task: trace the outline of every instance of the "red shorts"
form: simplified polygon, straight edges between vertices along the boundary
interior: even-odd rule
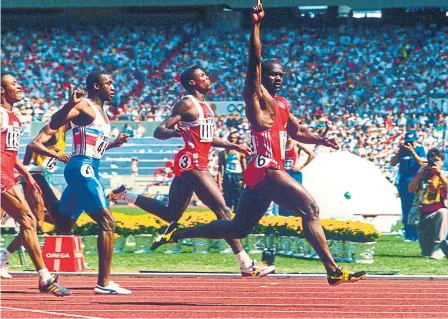
[[[1,193],[3,193],[7,191],[13,187],[16,183],[16,181],[14,175],[6,174],[5,172],[1,172],[1,178],[0,187]]]
[[[261,155],[255,157],[248,163],[247,168],[244,172],[244,184],[250,188],[253,188],[264,179],[266,174],[266,170],[273,169],[284,170],[284,168],[275,163],[270,159]]]
[[[200,158],[197,153],[193,153],[184,150],[180,150],[174,157],[174,166],[173,168],[175,176],[180,177],[183,172],[188,171],[195,169],[203,171],[208,171],[208,158]]]

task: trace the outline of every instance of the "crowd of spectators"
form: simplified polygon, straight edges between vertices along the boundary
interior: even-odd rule
[[[97,68],[113,73],[117,92],[109,114],[118,120],[163,120],[174,103],[184,93],[179,83],[180,71],[195,63],[207,70],[215,84],[209,95],[210,100],[241,100],[241,90],[243,86],[247,61],[247,46],[249,33],[245,29],[234,32],[207,28],[199,25],[182,27],[116,26],[112,28],[80,27],[69,30],[54,28],[43,31],[29,28],[2,31],[2,69],[17,74],[22,83],[28,100],[21,106],[21,113],[32,116],[32,120],[45,120],[66,101],[73,87],[82,87],[86,74]],[[279,58],[287,71],[283,93],[291,100],[294,111],[298,114],[314,114],[317,110],[342,116],[348,111],[363,116],[397,114],[404,113],[407,121],[411,121],[411,114],[425,114],[430,118],[441,105],[448,92],[448,28],[426,27],[419,25],[412,27],[385,26],[381,28],[357,27],[344,25],[338,28],[316,29],[302,27],[295,29],[263,29],[263,58]]]
[[[263,57],[280,59],[287,71],[282,94],[291,102],[292,110],[302,123],[318,129],[322,124],[324,115],[333,123],[330,134],[337,135],[343,141],[342,148],[374,162],[388,174],[389,170],[388,161],[396,149],[406,128],[415,128],[423,145],[428,149],[437,144],[447,123],[445,115],[448,108],[448,28],[418,25],[411,27],[384,26],[380,28],[343,25],[337,28],[316,29],[303,27],[294,28],[262,29]],[[245,30],[232,31],[211,29],[198,24],[179,27],[128,26],[55,28],[41,30],[25,27],[15,30],[2,30],[2,70],[16,73],[24,89],[25,99],[16,111],[21,114],[23,121],[48,120],[52,113],[66,101],[73,87],[83,87],[86,74],[95,69],[105,70],[113,74],[117,94],[107,110],[113,120],[148,121],[162,121],[170,112],[172,106],[184,92],[179,83],[180,71],[195,63],[203,67],[211,77],[214,83],[208,100],[242,100],[241,93],[245,76],[249,32]],[[242,137],[247,139],[249,126],[242,113],[238,115],[219,116],[217,135],[224,136],[232,129],[240,131]],[[144,126],[123,128],[119,125],[112,132],[126,131],[137,136],[144,136]]]

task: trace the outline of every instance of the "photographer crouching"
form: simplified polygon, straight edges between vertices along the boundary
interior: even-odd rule
[[[428,151],[427,158],[427,164],[423,164],[420,170],[409,185],[409,192],[416,193],[416,202],[411,215],[415,214],[414,220],[417,225],[418,237],[423,256],[441,260],[444,256],[448,257],[448,244],[447,240],[448,230],[448,211],[446,203],[447,195],[447,173],[441,169],[445,158],[440,150],[434,148]],[[435,250],[436,244],[440,243],[440,250]],[[420,211],[417,211],[419,207]]]

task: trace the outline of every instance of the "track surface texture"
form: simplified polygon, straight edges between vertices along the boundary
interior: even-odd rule
[[[234,277],[191,276],[187,277],[147,276],[148,277],[126,276],[112,277],[112,280],[133,291],[132,295],[125,296],[111,295],[95,295],[93,289],[96,283],[96,278],[92,276],[61,276],[61,283],[74,291],[72,297],[58,298],[48,294],[39,294],[37,287],[37,276],[17,275],[12,279],[1,281],[1,318],[187,318],[386,318],[448,318],[448,280],[408,280],[366,279],[360,282],[330,287],[324,279],[284,278],[280,277],[245,279]]]

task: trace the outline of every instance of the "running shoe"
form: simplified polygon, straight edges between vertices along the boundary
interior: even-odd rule
[[[9,262],[6,261],[6,262],[0,264],[0,277],[3,279],[11,279],[12,277],[12,275],[8,273],[8,268]]]
[[[365,278],[367,274],[366,273],[365,271],[354,272],[348,271],[350,270],[344,267],[339,267],[335,272],[331,274],[327,274],[327,278],[328,282],[331,286],[335,286],[344,283],[351,282],[355,282]]]
[[[68,289],[63,287],[62,285],[58,283],[58,277],[57,275],[53,275],[47,282],[46,284],[42,284],[39,280],[39,291],[42,293],[51,293],[56,296],[58,297],[62,297],[67,296],[72,294],[71,290]]]
[[[267,265],[266,263],[262,262],[258,262],[254,259],[251,266],[247,268],[243,268],[243,267],[240,268],[242,277],[264,277],[270,274],[276,273],[275,272],[275,266],[273,265]]]
[[[109,281],[108,286],[104,287],[97,285],[96,286],[94,290],[96,294],[114,294],[125,295],[129,295],[133,292],[129,290],[121,287],[116,283],[112,281]]]
[[[447,258],[448,258],[448,240],[442,240],[440,244],[440,248]]]
[[[126,186],[123,184],[118,187],[114,188],[107,196],[107,200],[109,201],[113,201],[114,202],[118,201],[118,197],[122,194],[126,193],[127,191]]]
[[[152,244],[150,248],[151,250],[155,250],[159,247],[165,244],[178,242],[177,241],[174,236],[178,228],[178,225],[176,221],[172,221],[169,225],[163,234],[158,237]]]

